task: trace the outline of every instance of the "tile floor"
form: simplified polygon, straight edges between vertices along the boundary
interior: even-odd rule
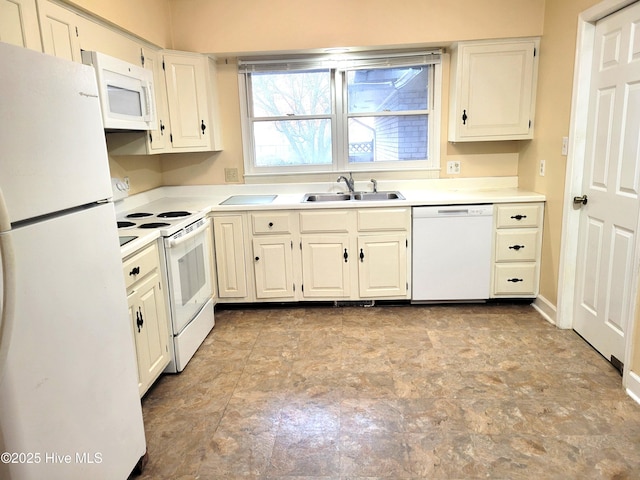
[[[640,479],[640,407],[623,392],[620,375],[574,332],[555,329],[529,305],[407,306],[305,307],[217,310],[216,326],[182,374],[162,376],[143,401],[150,461],[140,479],[346,479],[543,479]]]

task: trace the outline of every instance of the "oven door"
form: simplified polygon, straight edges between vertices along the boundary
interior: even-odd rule
[[[169,295],[173,330],[173,334],[177,335],[182,331],[213,296],[211,272],[211,228],[209,219],[202,219],[186,228],[182,236],[165,238],[165,245],[167,264],[167,274],[169,285]]]

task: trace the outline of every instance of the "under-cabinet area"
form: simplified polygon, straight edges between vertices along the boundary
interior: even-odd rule
[[[410,231],[411,207],[350,209],[317,209],[306,211],[241,212],[213,214],[215,253],[220,302],[387,299],[408,299],[410,275]]]
[[[533,298],[537,296],[544,203],[513,203],[490,205],[462,205],[452,210],[487,211],[487,228],[481,231],[467,231],[462,223],[446,247],[437,242],[419,241],[412,234],[412,207],[397,207],[217,212],[212,212],[218,303],[319,301],[412,300],[412,283],[416,276],[424,276],[424,270],[411,261],[417,257],[437,259],[437,269],[428,273],[432,286],[449,277],[455,268],[455,278],[473,278],[477,264],[486,264],[486,292],[469,296],[453,292],[447,296],[426,296],[432,301],[480,301],[498,298]],[[481,257],[468,262],[453,261],[463,253],[457,246],[466,244],[470,250],[477,243],[488,247],[474,250]],[[436,225],[420,234],[429,239],[440,239],[443,233]],[[443,258],[452,258],[448,264]],[[450,288],[455,289],[455,281]]]

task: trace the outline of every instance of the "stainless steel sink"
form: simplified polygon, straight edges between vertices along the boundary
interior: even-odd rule
[[[303,199],[303,202],[316,202],[339,201],[348,201],[352,199],[351,194],[345,193],[314,193],[310,194],[306,194]]]
[[[321,202],[344,201],[372,201],[395,200],[404,200],[404,198],[400,192],[394,191],[384,191],[382,192],[357,192],[353,194],[347,193],[309,193],[304,196],[303,202]]]
[[[394,191],[382,191],[380,192],[359,192],[355,193],[354,198],[356,200],[369,201],[392,200],[403,200],[405,199],[400,192]]]

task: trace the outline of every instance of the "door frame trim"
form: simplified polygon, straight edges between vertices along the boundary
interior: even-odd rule
[[[578,17],[571,113],[569,131],[569,145],[566,169],[560,259],[558,282],[558,299],[556,324],[560,328],[569,329],[573,327],[578,243],[578,234],[580,218],[580,210],[574,208],[572,200],[574,196],[581,195],[584,167],[591,75],[592,57],[595,39],[595,25],[597,21],[636,2],[636,0],[604,0],[580,13]],[[624,364],[630,367],[636,323],[636,298],[638,291],[638,272],[637,267],[632,284],[633,298],[631,308],[632,314],[626,340]],[[639,257],[640,243],[636,235],[635,258]],[[623,375],[623,385],[627,385],[629,367]]]

